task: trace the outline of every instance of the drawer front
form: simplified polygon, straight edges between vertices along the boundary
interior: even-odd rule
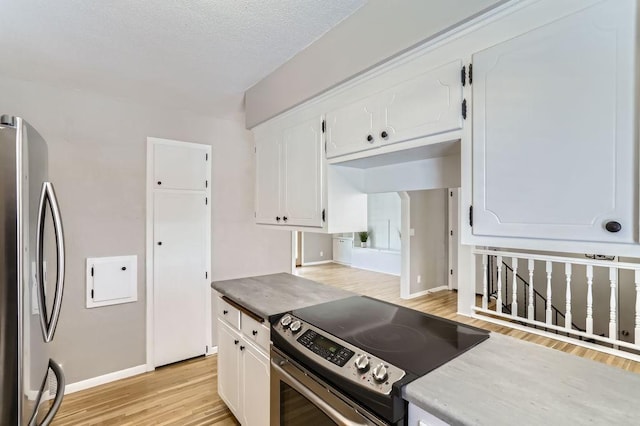
[[[268,351],[269,347],[270,339],[270,329],[266,326],[260,323],[247,315],[242,314],[242,332],[246,339],[254,342],[260,347]]]
[[[226,302],[222,298],[218,298],[218,317],[223,320],[236,329],[240,329],[241,319],[241,314],[239,310]]]

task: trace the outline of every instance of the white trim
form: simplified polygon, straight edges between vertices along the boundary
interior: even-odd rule
[[[391,272],[379,270],[368,268],[361,267],[359,266],[355,266],[352,264],[349,266],[355,269],[365,270],[379,273],[388,275],[401,277],[401,274],[389,273]]]
[[[408,297],[404,298],[405,299],[412,299],[420,297],[434,293],[442,291],[449,290],[449,286],[443,285],[445,286],[440,286],[414,293],[409,294]]]
[[[212,245],[211,241],[212,231],[211,227],[213,198],[211,194],[213,183],[211,166],[213,161],[212,145],[203,144],[152,137],[147,137],[146,188],[146,249],[145,253],[146,273],[146,358],[145,371],[155,371],[154,352],[154,296],[153,287],[154,283],[153,268],[153,208],[154,178],[153,174],[154,166],[153,146],[158,145],[164,145],[204,149],[208,155],[206,176],[209,184],[205,191],[208,199],[212,201],[207,204],[206,234],[210,236],[206,240],[206,268],[208,272],[208,278],[206,282],[206,294],[210,295],[210,286],[213,274],[211,262],[212,254]],[[208,318],[205,325],[205,346],[213,349],[212,330],[212,312],[211,297],[205,297],[205,318]]]
[[[147,372],[147,366],[143,364],[133,367],[84,380],[66,385],[65,390],[65,395],[94,387],[141,374]]]
[[[296,231],[291,231],[291,274],[295,274],[296,267],[297,237]]]
[[[515,329],[529,333],[546,337],[597,351],[632,360],[640,363],[640,356],[627,352],[618,350],[604,346],[579,340],[574,338],[563,336],[559,334],[552,333],[530,327],[525,326],[515,323],[498,319],[484,315],[471,313],[470,317],[476,319]]]
[[[309,266],[320,265],[325,264],[334,263],[333,260],[326,260],[322,261],[318,261],[302,263],[301,267],[302,266]],[[335,263],[341,263],[339,262],[335,262]]]
[[[403,299],[408,299],[412,297],[410,292],[411,276],[411,263],[410,258],[411,252],[410,248],[411,244],[411,225],[410,202],[410,196],[405,190],[397,193],[401,200],[401,236],[405,236],[401,240],[401,262],[400,285],[400,297]]]
[[[207,354],[206,355],[207,357],[213,355],[217,354],[218,352],[218,346],[213,346],[215,347],[210,347],[210,348]]]

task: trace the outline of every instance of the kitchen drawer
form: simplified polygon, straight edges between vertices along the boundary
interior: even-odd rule
[[[242,332],[246,339],[250,341],[254,341],[257,345],[267,351],[269,350],[270,336],[270,329],[266,326],[247,315],[243,313],[241,322],[242,328]]]
[[[238,309],[231,305],[221,298],[218,298],[218,317],[223,320],[236,329],[240,329],[241,318],[241,314]]]

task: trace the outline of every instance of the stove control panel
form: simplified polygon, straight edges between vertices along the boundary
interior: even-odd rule
[[[405,375],[404,371],[346,342],[296,318],[291,315],[285,315],[273,326],[273,330],[283,337],[295,348],[305,354],[309,351],[314,354],[310,357],[316,360],[320,365],[350,381],[356,383],[360,386],[385,394],[390,394],[393,384]]]

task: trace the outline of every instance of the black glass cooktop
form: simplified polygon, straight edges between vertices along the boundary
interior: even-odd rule
[[[483,330],[363,296],[355,296],[293,311],[293,315],[382,359],[408,372],[421,376],[449,361],[472,347],[489,338],[489,333]]]

